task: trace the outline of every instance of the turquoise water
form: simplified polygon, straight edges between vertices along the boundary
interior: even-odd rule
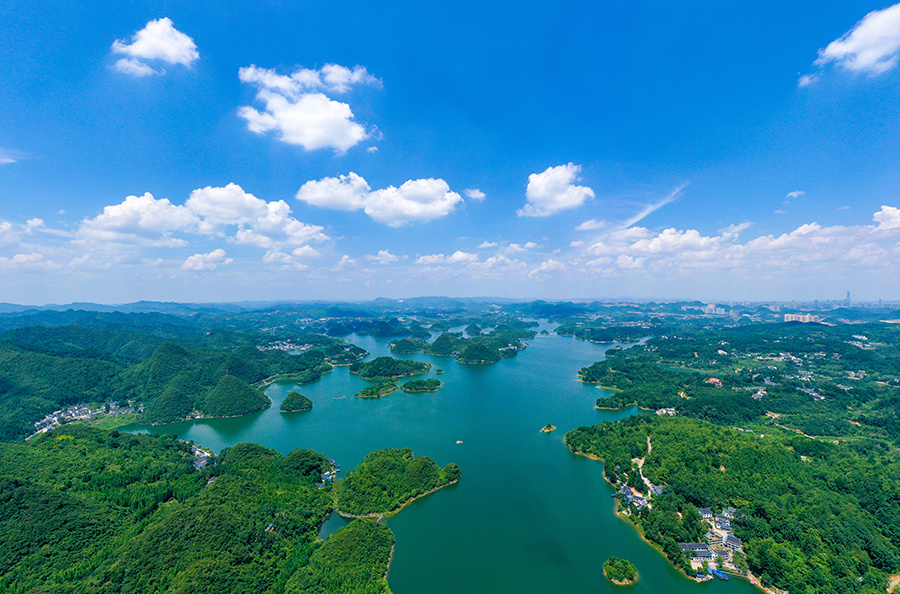
[[[516,357],[485,366],[458,365],[453,359],[418,355],[409,357],[435,365],[426,377],[437,377],[445,384],[435,393],[407,395],[401,391],[376,400],[353,398],[353,394],[369,383],[340,368],[300,390],[315,402],[310,412],[283,414],[278,410],[282,399],[297,385],[277,384],[266,390],[274,405],[263,412],[244,417],[185,422],[151,428],[219,450],[239,442],[256,442],[286,453],[298,448],[312,448],[338,461],[344,472],[353,468],[373,449],[410,446],[417,455],[428,455],[441,466],[454,461],[462,467],[462,481],[411,504],[387,523],[396,535],[396,549],[388,580],[394,594],[507,593],[535,592],[548,593],[615,592],[621,590],[602,577],[602,563],[611,555],[628,558],[636,565],[641,578],[627,592],[758,592],[746,580],[698,584],[681,575],[659,554],[640,539],[630,524],[615,516],[612,489],[602,478],[602,463],[571,454],[562,442],[566,430],[628,416],[638,411],[600,411],[593,407],[602,390],[576,381],[577,370],[601,358],[609,347],[553,335],[535,338]],[[386,344],[367,337],[354,337],[355,343],[377,356],[389,353]],[[325,536],[345,523],[334,516],[322,529]],[[559,429],[546,435],[539,431],[548,421]],[[435,376],[437,367],[446,372]]]

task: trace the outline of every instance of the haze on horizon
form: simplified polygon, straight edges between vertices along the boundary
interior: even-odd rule
[[[573,1],[544,6],[465,2],[445,6],[399,3],[386,10],[342,1],[254,7],[228,1],[201,9],[153,1],[110,11],[99,1],[65,6],[10,0],[0,11],[0,211],[0,302],[39,304],[76,302],[123,303],[144,300],[186,302],[339,299],[433,295],[560,299],[621,297],[741,300],[842,299],[849,289],[855,301],[896,300],[900,290],[900,4],[836,2],[826,8],[763,2],[741,7],[708,2],[688,7],[658,1],[640,6],[587,6]]]

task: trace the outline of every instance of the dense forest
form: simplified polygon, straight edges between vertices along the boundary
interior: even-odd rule
[[[431,367],[430,363],[399,359],[387,356],[382,356],[369,361],[353,363],[350,367],[350,372],[368,380],[385,380],[426,373]]]
[[[434,392],[442,385],[441,381],[434,378],[429,378],[424,380],[420,379],[407,381],[401,386],[404,392],[410,393],[427,392]]]
[[[313,407],[313,402],[307,397],[295,391],[291,391],[285,398],[281,405],[280,410],[283,412],[294,412],[311,410]]]
[[[442,469],[428,456],[414,456],[410,448],[394,449],[371,452],[337,487],[337,508],[344,514],[355,516],[380,515],[389,514],[397,511],[410,501],[426,493],[454,482],[460,478],[460,468],[453,462]]]
[[[604,562],[603,569],[604,575],[612,582],[618,585],[625,585],[632,584],[637,578],[637,571],[634,565],[629,560],[611,556]]]
[[[900,464],[892,450],[874,443],[855,448],[777,431],[766,433],[739,431],[695,419],[638,415],[621,421],[576,429],[566,434],[566,442],[574,452],[593,455],[603,460],[605,473],[609,481],[645,489],[633,459],[644,458],[643,475],[654,484],[664,486],[663,494],[652,497],[652,508],[634,509],[629,517],[680,568],[691,571],[677,542],[697,542],[704,529],[697,508],[721,509],[733,505],[740,512],[733,525],[734,534],[744,541],[745,564],[767,584],[792,592],[861,592],[873,594],[884,591],[887,576],[900,568]],[[653,449],[648,453],[648,438]]]
[[[385,380],[372,385],[367,386],[355,394],[356,397],[365,398],[378,398],[395,392],[400,389],[394,381],[390,380]]]
[[[321,474],[333,468],[327,458],[311,450],[296,450],[287,456],[255,444],[240,444],[222,451],[214,464],[197,471],[191,445],[168,436],[134,435],[69,425],[31,440],[27,445],[0,444],[0,591],[18,594],[29,592],[134,592],[204,593],[237,592],[286,593],[290,592],[390,594],[385,577],[395,538],[388,528],[369,520],[358,520],[331,535],[324,543],[316,538],[319,527],[335,505],[331,485],[317,489]],[[405,465],[402,491],[393,494],[406,499],[445,483],[457,469],[453,464],[441,472],[426,456],[407,460]],[[357,482],[385,459],[378,451],[354,472]],[[354,488],[340,491],[351,502]]]

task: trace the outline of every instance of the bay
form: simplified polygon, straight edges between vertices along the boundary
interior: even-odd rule
[[[616,411],[594,409],[594,400],[604,392],[575,380],[578,369],[604,357],[604,351],[616,345],[601,345],[552,335],[535,337],[518,356],[490,365],[460,365],[452,359],[419,354],[408,357],[434,364],[427,377],[438,377],[444,384],[436,393],[410,394],[398,392],[379,399],[359,399],[352,395],[370,384],[339,367],[315,383],[299,387],[290,383],[275,384],[266,390],[274,405],[261,413],[238,418],[198,420],[153,427],[129,426],[124,430],[172,433],[218,451],[241,442],[256,442],[286,454],[297,448],[312,448],[338,461],[344,473],[357,465],[371,450],[410,446],[416,454],[429,456],[442,466],[455,461],[462,469],[462,481],[414,502],[386,523],[396,535],[396,549],[388,579],[394,594],[481,592],[500,593],[538,592],[547,593],[613,592],[621,590],[602,577],[602,563],[611,555],[631,559],[641,578],[628,592],[759,592],[744,579],[697,584],[676,571],[662,555],[642,540],[631,525],[614,514],[613,489],[602,478],[602,463],[571,454],[563,442],[565,431],[639,413],[636,409]],[[278,407],[288,392],[296,389],[313,400],[314,408],[307,412],[282,414]],[[389,354],[386,342],[353,335],[354,342],[377,356]],[[323,538],[346,523],[334,515],[323,527]],[[548,422],[559,428],[548,435],[539,431]]]

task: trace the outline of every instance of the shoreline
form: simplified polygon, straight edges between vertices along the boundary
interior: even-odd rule
[[[640,526],[636,524],[629,519],[628,515],[618,510],[619,504],[617,499],[616,508],[614,515],[630,525],[638,535],[642,541],[658,552],[669,565],[674,568],[686,578],[696,582],[696,579],[688,575],[680,568],[674,565],[668,558],[660,546],[646,538]],[[784,594],[779,590],[762,586],[760,580],[749,571],[746,575],[732,574],[728,574],[733,577],[747,579],[754,586],[767,594]],[[569,448],[571,453],[604,463],[603,459],[593,454],[589,454],[581,452],[576,452]],[[603,478],[610,486],[615,487],[606,476],[604,468]],[[896,577],[900,578],[900,574]]]
[[[345,518],[361,519],[365,518],[374,519],[377,521],[384,519],[389,519],[395,516],[407,506],[417,500],[451,485],[458,483],[461,477],[459,477],[452,481],[416,496],[405,502],[398,508],[386,512],[357,515],[344,512],[335,506],[334,512]]]

